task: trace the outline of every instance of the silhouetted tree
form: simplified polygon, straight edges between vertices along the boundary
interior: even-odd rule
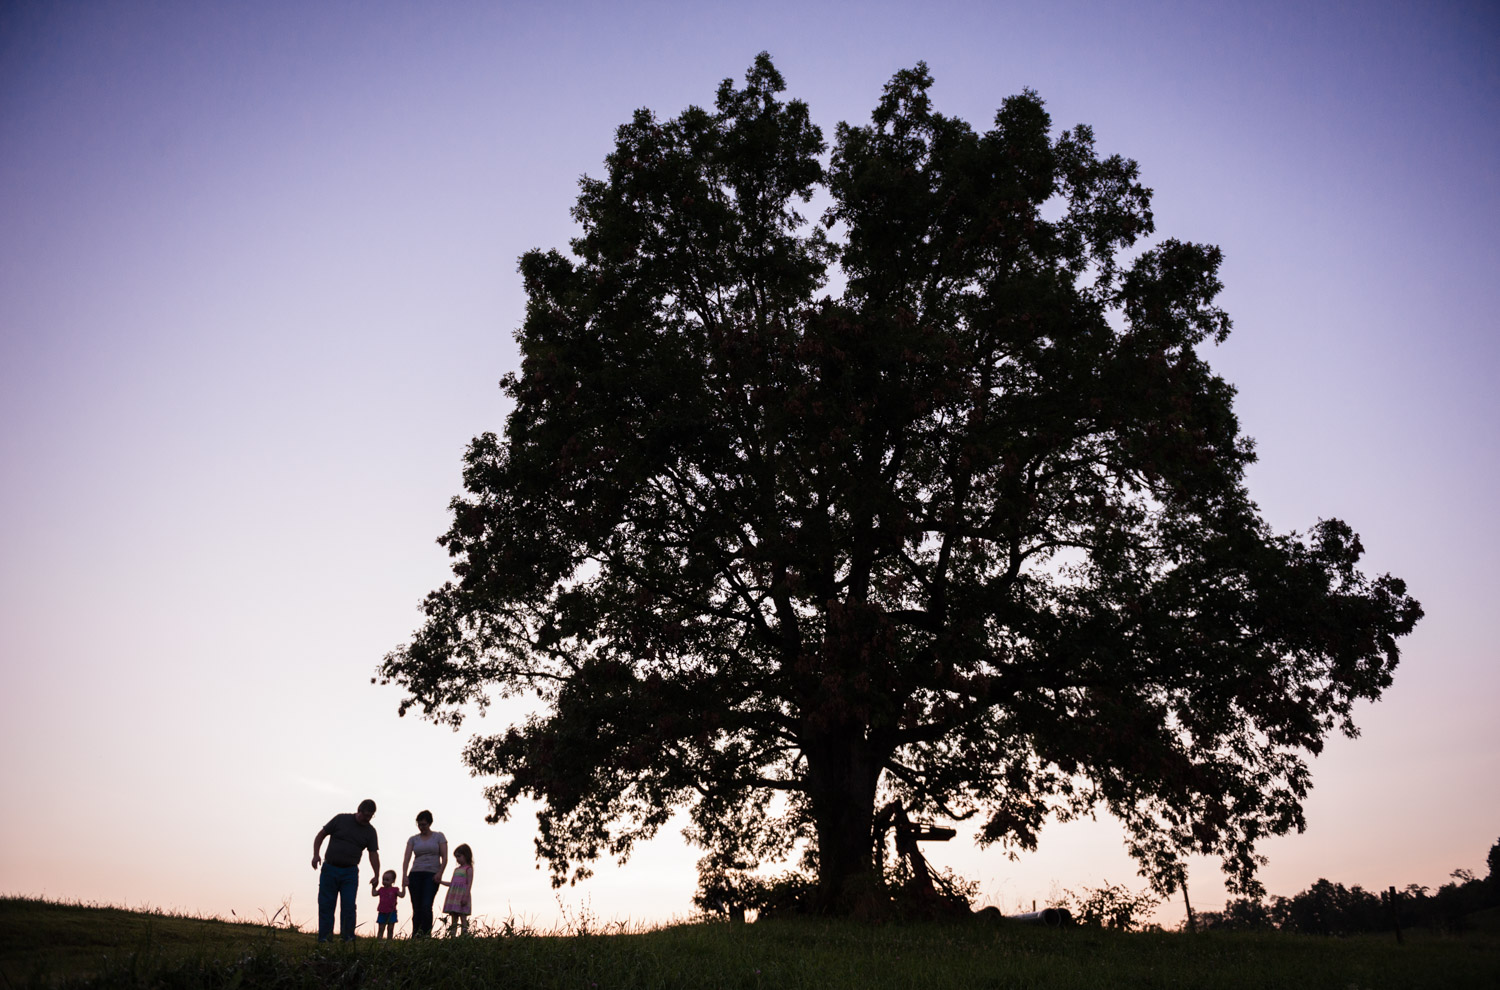
[[[1199,912],[1197,918],[1199,926],[1204,930],[1219,930],[1242,931],[1265,930],[1275,927],[1269,908],[1257,898],[1231,898],[1221,912],[1204,911]]]
[[[925,65],[894,75],[865,126],[840,125],[826,166],[824,137],[763,54],[739,88],[726,79],[712,111],[694,107],[665,122],[644,109],[620,129],[603,178],[582,180],[571,256],[533,250],[519,264],[529,302],[519,333],[522,367],[501,384],[514,403],[502,439],[487,432],[471,444],[445,545],[456,577],[425,600],[426,625],[380,668],[426,716],[454,724],[493,695],[534,695],[537,713],[500,734],[474,738],[464,757],[474,773],[493,776],[493,819],[505,818],[524,796],[540,800],[538,850],[561,884],[605,853],[622,857],[683,806],[711,871],[778,859],[804,838],[819,869],[818,907],[843,911],[869,887],[875,802],[897,796],[913,811],[984,816],[981,840],[1032,848],[1044,819],[1104,806],[1120,818],[1155,876],[1188,851],[1220,855],[1237,889],[1253,890],[1257,841],[1301,826],[1308,765],[1330,731],[1352,732],[1352,704],[1381,695],[1420,611],[1398,579],[1360,574],[1361,542],[1344,522],[1319,521],[1306,537],[1272,534],[1242,486],[1253,445],[1239,435],[1229,386],[1206,366],[1197,348],[1225,337],[1216,248],[1169,239],[1127,255],[1154,222],[1134,161],[1097,155],[1088,127],[1057,133],[1035,93],[1007,98],[986,132],[933,111]],[[830,204],[815,225],[800,212],[820,189]]]
[[[1291,898],[1275,897],[1270,907],[1271,916],[1280,930],[1306,934],[1337,935],[1386,930],[1392,926],[1389,914],[1378,896],[1356,885],[1351,888],[1320,878],[1311,888]]]
[[[1487,901],[1488,905],[1500,905],[1500,839],[1490,849],[1487,858],[1487,867],[1488,871],[1486,879]]]
[[[1432,894],[1426,911],[1428,924],[1455,931],[1464,930],[1470,926],[1470,916],[1488,905],[1488,884],[1466,869],[1459,869],[1452,872],[1450,882],[1442,885]]]

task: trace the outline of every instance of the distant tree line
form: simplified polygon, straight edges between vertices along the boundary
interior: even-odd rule
[[[1393,930],[1398,920],[1402,927],[1423,927],[1454,931],[1468,927],[1473,913],[1500,906],[1500,840],[1490,848],[1487,861],[1488,875],[1482,879],[1466,868],[1453,871],[1451,881],[1434,890],[1414,883],[1396,891],[1394,910],[1388,892],[1371,892],[1358,885],[1349,887],[1323,879],[1292,897],[1275,896],[1267,900],[1242,898],[1231,900],[1221,912],[1198,912],[1196,921],[1201,930],[1278,930],[1306,934],[1339,935]]]

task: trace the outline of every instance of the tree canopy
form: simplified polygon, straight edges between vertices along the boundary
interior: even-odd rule
[[[1188,852],[1220,856],[1234,890],[1256,892],[1257,841],[1302,826],[1309,765],[1331,731],[1354,734],[1353,703],[1381,696],[1421,610],[1398,578],[1360,573],[1361,540],[1335,518],[1284,536],[1267,528],[1243,483],[1254,454],[1232,411],[1233,390],[1198,353],[1227,335],[1216,247],[1160,238],[1135,161],[1098,153],[1089,127],[1057,132],[1035,92],[1006,98],[985,132],[933,110],[925,64],[895,74],[865,125],[838,124],[831,149],[764,53],[738,86],[726,78],[713,105],[663,120],[643,109],[619,129],[602,178],[582,178],[570,254],[532,250],[519,263],[528,299],[503,438],[486,432],[472,442],[445,536],[455,577],[424,600],[425,625],[379,668],[425,716],[454,725],[496,696],[531,696],[537,714],[467,746],[466,764],[488,778],[494,821],[528,797],[539,800],[537,849],[559,883],[585,875],[600,855],[622,856],[684,808],[707,867],[748,867],[804,849],[818,866],[820,907],[844,910],[869,882],[876,799],[955,818],[981,815],[980,841],[1031,849],[1044,820],[1106,808],[1123,822],[1144,872],[1169,891]]]

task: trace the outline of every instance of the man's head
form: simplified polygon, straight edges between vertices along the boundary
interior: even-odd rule
[[[357,819],[363,823],[369,822],[373,817],[376,811],[376,804],[373,800],[365,799],[359,804],[356,815]]]

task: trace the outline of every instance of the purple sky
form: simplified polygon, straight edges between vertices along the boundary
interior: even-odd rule
[[[395,714],[397,691],[368,684],[376,662],[418,625],[417,601],[448,573],[438,546],[468,438],[504,425],[498,378],[513,367],[523,301],[514,261],[528,247],[565,247],[578,175],[598,172],[615,128],[639,105],[673,116],[767,50],[829,136],[837,120],[864,121],[890,74],[925,58],[939,109],[984,127],[1005,95],[1035,87],[1061,126],[1092,124],[1101,150],[1138,159],[1163,235],[1220,244],[1234,335],[1207,357],[1240,391],[1238,410],[1261,455],[1250,488],[1275,529],[1304,529],[1321,516],[1345,517],[1365,538],[1367,570],[1404,576],[1427,610],[1384,702],[1361,709],[1362,740],[1336,740],[1315,764],[1308,833],[1267,843],[1266,885],[1288,895],[1321,877],[1368,886],[1441,883],[1458,866],[1478,870],[1500,831],[1500,683],[1493,634],[1500,538],[1496,514],[1500,265],[1500,15],[1492,3],[1236,4],[746,4],[16,3],[0,6],[0,796],[0,891],[260,917],[288,899],[299,921],[313,915],[312,835],[331,814],[374,796],[387,859],[396,858],[417,809],[476,852],[476,911],[550,922],[562,910],[652,922],[688,913],[695,856],[674,832],[557,901],[532,863],[530,817],[487,827],[479,788],[459,766],[460,736]],[[1038,852],[1014,863],[962,840],[934,852],[1005,909],[1106,880],[1140,885],[1110,823],[1049,828]],[[1214,863],[1194,863],[1194,906],[1222,903]],[[504,709],[473,727],[498,730]]]

